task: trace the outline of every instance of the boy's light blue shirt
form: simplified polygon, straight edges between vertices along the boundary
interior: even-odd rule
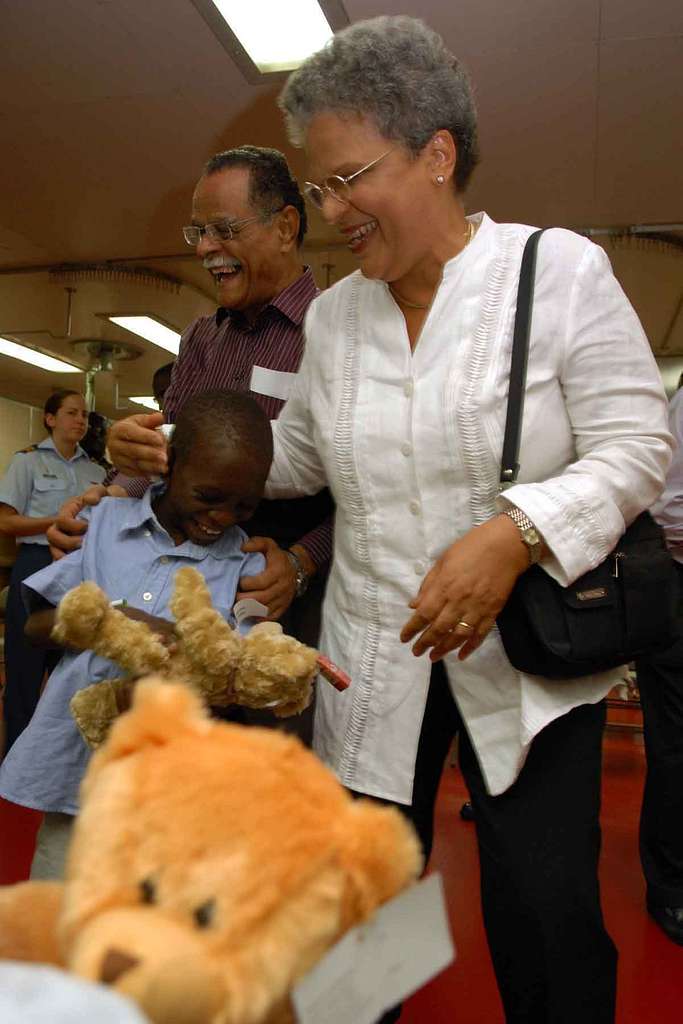
[[[89,528],[81,548],[29,577],[24,583],[24,597],[30,610],[37,604],[36,594],[56,606],[66,592],[85,580],[95,581],[111,600],[122,599],[152,615],[173,620],[169,607],[175,572],[184,565],[193,565],[201,572],[211,593],[215,608],[234,626],[233,607],[240,577],[262,573],[266,563],[261,553],[243,553],[240,546],[248,537],[238,526],[228,530],[213,545],[201,546],[188,541],[177,546],[155,518],[150,502],[163,490],[163,484],[150,488],[142,500],[106,498],[91,511]],[[76,814],[78,810],[78,788],[91,755],[70,714],[69,701],[75,692],[94,682],[123,675],[122,670],[112,662],[89,652],[65,652],[47,683],[31,722],[16,740],[0,767],[0,795],[11,802],[40,810]]]

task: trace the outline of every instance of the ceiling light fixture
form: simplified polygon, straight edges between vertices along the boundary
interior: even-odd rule
[[[16,343],[0,336],[0,354],[14,358],[51,372],[60,373],[83,373],[82,368]]]
[[[263,0],[191,0],[199,12],[248,80],[255,83],[262,82],[264,75],[289,71],[297,67],[310,55],[323,47],[335,31],[349,24],[349,19],[340,0]]]
[[[155,412],[159,411],[159,407],[153,396],[128,396],[128,401],[145,407]]]
[[[113,323],[176,355],[178,354],[181,335],[157,319],[147,315],[119,316],[110,315],[106,318]]]

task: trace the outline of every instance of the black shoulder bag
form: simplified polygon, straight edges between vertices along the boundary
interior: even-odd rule
[[[670,645],[677,636],[677,573],[661,531],[648,512],[643,512],[628,528],[606,560],[565,589],[536,564],[521,575],[497,621],[506,654],[514,667],[527,673],[560,680],[580,677],[615,667]],[[515,482],[519,471],[519,451],[537,245],[543,231],[537,231],[527,240],[522,261],[514,329],[507,413],[500,481],[502,489]]]

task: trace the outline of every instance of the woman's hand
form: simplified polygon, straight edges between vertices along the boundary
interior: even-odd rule
[[[257,600],[269,609],[269,621],[277,620],[284,614],[296,595],[296,573],[292,562],[284,550],[272,538],[254,537],[242,545],[242,550],[246,552],[262,551],[266,559],[266,569],[261,573],[252,577],[242,577],[240,584],[241,588],[236,596],[236,600],[251,598]],[[296,546],[296,553],[311,576],[316,568],[303,548]]]
[[[110,428],[107,440],[107,446],[111,460],[118,470],[133,477],[161,475],[165,474],[167,470],[166,439],[154,428],[164,423],[163,413],[135,414],[115,423]]]
[[[410,603],[414,613],[401,630],[400,640],[407,643],[417,636],[413,652],[417,657],[430,649],[430,660],[436,661],[459,647],[459,659],[464,660],[481,644],[507,599],[517,579],[529,566],[529,554],[517,528],[508,516],[500,515],[475,528],[448,548],[425,577],[417,595]]]
[[[53,522],[46,532],[50,550],[53,559],[58,560],[70,552],[79,548],[82,544],[83,535],[87,532],[88,525],[86,521],[77,518],[78,514],[87,506],[94,506],[100,503],[101,499],[106,496],[121,498],[129,498],[127,492],[117,484],[106,487],[96,484],[90,487],[81,495],[70,499],[62,505]]]

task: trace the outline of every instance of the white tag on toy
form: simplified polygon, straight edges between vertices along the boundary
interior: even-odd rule
[[[169,442],[173,434],[175,428],[175,424],[169,424],[165,423],[158,426],[159,427],[154,428],[163,436],[167,443]]]
[[[154,429],[161,434],[165,440],[167,446],[171,439],[175,428],[175,424],[162,424]],[[158,482],[164,479],[164,477],[160,475],[156,475],[151,478],[152,482]]]
[[[442,880],[440,874],[432,874],[381,907],[370,920],[348,932],[294,988],[292,998],[298,1024],[374,1024],[383,1013],[402,1001],[450,964],[456,955],[448,924]]]
[[[251,626],[267,618],[269,612],[268,607],[252,598],[239,600],[233,607],[233,611],[238,627],[248,621]],[[254,620],[253,622],[248,620]]]

